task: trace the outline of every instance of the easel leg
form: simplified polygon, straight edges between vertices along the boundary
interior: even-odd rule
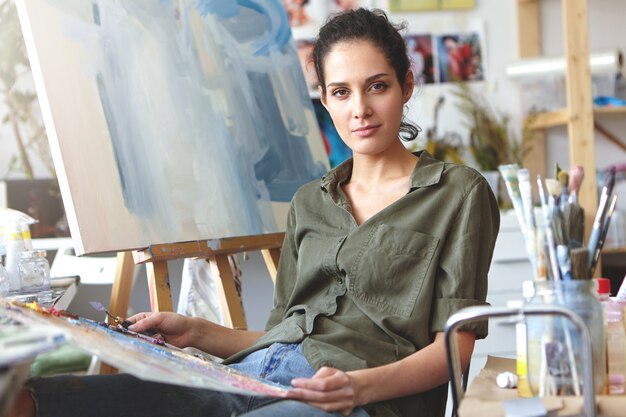
[[[261,251],[267,267],[271,278],[275,285],[276,279],[276,275],[280,256],[281,250],[280,248],[274,248],[270,249],[265,249]]]
[[[236,287],[230,264],[228,260],[228,255],[217,255],[209,257],[209,260],[213,274],[215,284],[220,297],[220,302],[226,326],[236,329],[247,329],[247,325],[243,309],[242,301]]]
[[[157,261],[153,262],[145,263],[147,273],[149,293],[152,311],[173,311],[168,269],[167,261]]]
[[[118,252],[117,257],[117,262],[115,278],[112,287],[109,305],[109,310],[114,316],[126,317],[132,288],[134,271],[134,260],[131,252]],[[100,368],[100,374],[112,374],[117,373],[117,369],[103,362]],[[107,323],[109,321],[107,316]]]

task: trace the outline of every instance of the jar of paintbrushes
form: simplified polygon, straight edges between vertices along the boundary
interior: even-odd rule
[[[574,395],[582,395],[584,388],[582,382],[582,361],[591,359],[581,357],[581,337],[575,326],[565,318],[553,316],[534,317],[526,317],[527,339],[527,363],[528,381],[533,396]],[[528,304],[557,305],[570,309],[579,315],[587,325],[591,335],[594,371],[594,391],[600,394],[604,388],[606,363],[603,311],[593,280],[575,280],[565,281],[545,280],[534,282],[535,294]]]
[[[555,305],[567,308],[577,313],[587,325],[592,339],[592,358],[580,358],[580,335],[572,323],[561,317],[528,317],[521,327],[526,326],[525,343],[518,343],[518,359],[519,380],[528,382],[517,387],[521,396],[580,395],[584,389],[594,388],[596,393],[601,393],[605,382],[606,362],[603,310],[592,279],[615,205],[617,196],[612,194],[614,179],[614,171],[609,171],[601,195],[588,245],[584,245],[585,216],[583,208],[578,204],[578,192],[585,173],[581,166],[573,166],[566,172],[556,165],[555,178],[544,179],[537,175],[536,183],[541,211],[540,219],[535,218],[533,191],[533,181],[528,170],[513,164],[499,167],[524,237],[526,250],[534,275],[535,294],[529,303]],[[592,360],[594,368],[594,387],[582,387],[582,365],[584,360]]]

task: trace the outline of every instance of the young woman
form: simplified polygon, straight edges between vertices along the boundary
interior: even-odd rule
[[[471,168],[436,161],[425,152],[413,154],[404,148],[401,137],[415,138],[418,129],[403,122],[403,109],[413,92],[413,78],[403,39],[383,12],[360,9],[339,14],[321,28],[313,55],[322,100],[343,140],[353,150],[353,157],[319,180],[302,187],[293,198],[276,284],[275,303],[265,332],[231,330],[203,320],[169,313],[143,313],[132,317],[134,331],[157,328],[167,342],[181,347],[192,346],[224,358],[232,367],[293,387],[287,400],[251,397],[144,382],[125,375],[30,380],[12,415],[33,415],[36,402],[38,416],[84,415],[181,416],[358,416],[442,416],[445,410],[448,375],[442,330],[448,317],[462,307],[484,304],[487,288],[487,274],[499,225],[499,210],[485,179]],[[467,365],[476,337],[486,336],[485,324],[465,328],[459,334],[460,354]]]

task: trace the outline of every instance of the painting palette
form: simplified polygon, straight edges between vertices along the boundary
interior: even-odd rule
[[[264,395],[285,398],[288,388],[274,383],[250,376],[202,356],[193,354],[165,343],[161,340],[138,334],[120,327],[111,327],[106,324],[52,309],[46,309],[34,304],[22,304],[0,300],[0,315],[24,324],[50,326],[62,331],[68,338],[71,344],[92,354],[123,372],[133,375],[143,380],[250,395]]]

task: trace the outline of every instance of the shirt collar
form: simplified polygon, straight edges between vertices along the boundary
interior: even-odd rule
[[[445,165],[445,163],[434,158],[426,151],[422,150],[414,153],[419,159],[410,178],[410,188],[413,189],[424,187],[436,184],[440,181]],[[321,188],[326,191],[336,186],[349,180],[352,169],[352,157],[339,165],[322,177],[321,182]]]

